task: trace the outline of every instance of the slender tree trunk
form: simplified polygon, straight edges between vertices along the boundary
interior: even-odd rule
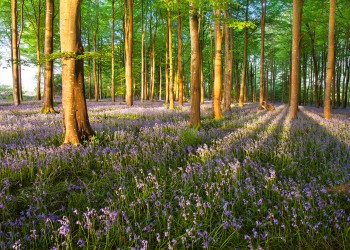
[[[335,55],[334,46],[334,42],[335,20],[335,16],[336,0],[330,0],[329,22],[328,32],[329,30],[328,39],[328,59],[327,76],[325,89],[324,102],[324,118],[328,119],[332,118],[331,117],[330,94],[332,81],[334,74]]]
[[[93,58],[93,75],[94,79],[95,95],[95,101],[98,102],[99,98],[99,84],[98,75],[97,60],[95,55]],[[97,32],[96,30],[93,36],[93,43],[94,51],[96,54],[97,50]]]
[[[221,10],[214,10],[215,19],[214,23],[215,41],[215,64],[214,69],[215,67],[214,77],[213,98],[213,115],[215,119],[221,119],[222,117],[221,102],[222,80],[222,41],[221,20]]]
[[[179,12],[178,17],[178,45],[177,64],[178,83],[179,89],[179,101],[178,103],[180,107],[183,106],[184,96],[184,83],[183,68],[182,49],[183,51],[182,32],[182,25],[183,27],[182,18],[182,14],[183,13]]]
[[[348,97],[348,92],[350,76],[350,58],[346,58],[345,61],[346,59],[345,68],[346,66],[345,75],[345,86],[343,92],[343,99],[342,108],[346,110]],[[348,52],[349,50],[349,44],[348,47]]]
[[[173,76],[173,65],[172,46],[172,35],[171,20],[171,16],[170,9],[168,9],[167,14],[167,20],[168,38],[168,44],[169,42],[168,49],[168,53],[169,59],[168,57],[169,63],[169,109],[172,110],[174,109],[174,92],[173,87],[174,83]]]
[[[159,99],[161,102],[162,98],[162,68],[160,64],[159,69]]]
[[[233,67],[232,54],[232,41],[231,43],[232,35],[232,30],[229,26],[227,22],[226,21],[224,26],[225,42],[225,63],[224,70],[225,68],[224,79],[224,110],[228,112],[231,108],[232,96],[232,71]],[[227,20],[231,17],[231,13],[228,9],[224,11],[224,16]]]
[[[38,7],[38,11],[36,21],[36,28],[37,26],[36,33],[36,48],[37,66],[37,81],[36,98],[37,100],[41,100],[41,59],[40,47],[41,41],[40,36],[40,32],[41,26],[40,28],[41,23],[40,16],[41,9],[40,8],[41,3],[39,0]]]
[[[14,105],[17,105],[16,106],[20,104],[20,98],[19,77],[19,68],[18,45],[17,47],[18,41],[17,18],[17,0],[11,0],[11,9],[12,29],[12,34],[11,32],[12,40],[11,46],[12,48],[12,68],[13,88],[13,95]]]
[[[53,53],[53,29],[54,7],[54,0],[46,0],[46,9],[45,32],[45,66],[44,89],[44,106],[42,110],[43,113],[56,113],[53,106],[53,69],[53,61],[48,58]]]
[[[307,55],[304,51],[303,56],[303,105],[306,106],[307,102]]]
[[[115,48],[114,44],[115,40],[115,10],[114,6],[115,4],[115,0],[112,0],[112,22],[111,41],[111,101],[114,102],[115,102]]]
[[[154,101],[155,83],[155,69],[156,65],[155,58],[155,41],[156,37],[155,33],[151,40],[151,70],[150,81],[151,85],[150,90],[150,101]]]
[[[264,48],[265,40],[265,27],[266,7],[266,0],[262,0],[260,1],[262,9],[261,20],[261,40],[260,59],[260,88],[259,105],[259,109],[263,109],[262,106],[264,102],[266,102],[265,88],[264,69],[264,64],[265,58],[264,54],[265,50]]]
[[[80,144],[84,140],[89,139],[93,134],[88,118],[84,89],[84,81],[83,60],[77,60],[73,57],[64,57],[62,60],[62,91],[63,117],[65,132],[64,144]],[[81,37],[80,8],[81,0],[60,0],[60,21],[61,51],[76,55],[81,55],[83,52]]]
[[[292,55],[291,88],[291,96],[290,100],[289,119],[293,119],[297,118],[298,108],[299,93],[300,77],[300,52],[301,30],[302,16],[303,0],[293,0],[293,32],[292,51]]]
[[[190,20],[190,26],[191,48],[191,106],[189,126],[195,128],[201,126],[200,117],[200,84],[199,51],[199,45],[200,37],[199,39],[198,21],[198,17],[196,8],[191,3]]]
[[[244,46],[243,59],[242,78],[240,90],[239,101],[239,106],[241,107],[244,105],[244,101],[246,96],[246,82],[247,64],[247,58],[248,40],[248,29],[246,26],[244,29]],[[245,20],[247,23],[248,19],[248,14],[249,0],[247,0],[246,3],[246,9]]]
[[[125,69],[126,91],[126,102],[128,106],[132,106],[133,104],[133,75],[132,66],[133,44],[133,8],[134,0],[124,0],[125,8]]]
[[[141,3],[141,25],[142,29],[141,42],[141,93],[140,100],[142,104],[145,98],[144,93],[145,75],[145,40],[144,21],[144,0],[142,0]]]

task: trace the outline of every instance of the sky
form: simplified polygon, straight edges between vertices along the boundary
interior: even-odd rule
[[[12,76],[12,71],[11,67],[7,65],[7,61],[10,57],[10,49],[2,47],[0,47],[0,53],[2,58],[0,61],[0,85],[6,85],[11,86],[13,85]],[[34,67],[22,66],[22,86],[23,90],[27,92],[28,94],[32,94],[35,93],[36,83],[35,77],[36,75],[36,68]]]

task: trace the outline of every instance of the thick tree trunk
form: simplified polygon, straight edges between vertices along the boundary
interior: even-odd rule
[[[213,99],[213,115],[215,119],[221,119],[222,117],[221,102],[222,80],[222,41],[221,20],[221,10],[214,10],[215,19],[214,23],[215,41],[215,62],[214,66],[215,70],[214,75]]]
[[[335,55],[334,46],[334,42],[335,20],[335,16],[336,0],[330,0],[329,22],[328,32],[329,30],[328,39],[328,61],[327,74],[325,90],[324,99],[324,118],[329,119],[331,118],[331,113],[330,96],[331,86],[334,75]]]
[[[190,26],[191,48],[191,106],[189,126],[195,128],[201,126],[200,117],[200,84],[199,51],[199,38],[198,21],[197,10],[191,5],[190,18]]]
[[[179,12],[178,17],[178,44],[177,63],[177,70],[178,78],[179,96],[179,100],[178,104],[180,107],[183,106],[184,96],[184,86],[183,65],[182,52],[183,48],[182,35],[182,25],[183,27],[182,18],[182,14],[183,13]]]
[[[289,114],[289,119],[293,119],[297,118],[298,108],[299,93],[300,77],[300,50],[301,32],[302,12],[303,4],[303,0],[293,0],[293,26],[292,57],[291,83],[290,105]]]
[[[20,104],[20,97],[19,76],[19,64],[18,41],[17,19],[17,0],[11,0],[11,26],[12,30],[11,37],[12,35],[11,45],[12,55],[11,53],[12,63],[12,67],[13,89],[13,97],[14,105],[17,105],[16,106]]]
[[[126,0],[124,1],[125,7],[125,70],[126,92],[126,102],[128,106],[132,106],[133,104],[133,73],[132,69],[133,41],[133,8],[134,0]]]
[[[83,54],[83,49],[81,39],[80,8],[81,0],[60,0],[60,21],[61,51],[71,55],[62,59],[62,93],[63,115],[63,119],[65,130],[65,135],[64,144],[79,144],[84,140],[89,139],[93,134],[88,118],[84,89],[84,81],[83,60],[76,60],[75,56]]]
[[[54,7],[54,0],[46,0],[46,9],[45,32],[45,65],[44,88],[44,105],[42,111],[44,113],[56,113],[53,106],[53,86],[53,61],[49,60],[49,56],[53,53],[53,29]]]
[[[244,29],[244,45],[243,60],[242,77],[240,90],[239,101],[239,106],[242,107],[246,98],[246,82],[247,64],[247,58],[248,40],[248,29],[246,26]],[[249,0],[247,0],[246,7],[246,13],[245,20],[247,23],[248,19],[248,14]]]

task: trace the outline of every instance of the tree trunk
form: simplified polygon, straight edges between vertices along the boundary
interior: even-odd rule
[[[182,33],[182,29],[183,25],[182,20],[182,14],[183,13],[179,12],[178,17],[178,45],[177,64],[178,83],[179,89],[179,100],[178,104],[180,107],[183,106],[184,96],[184,85],[183,66],[182,49],[183,51]]]
[[[111,41],[111,101],[114,102],[115,102],[115,48],[114,44],[115,40],[115,10],[114,8],[115,0],[112,0],[112,22]]]
[[[98,71],[96,55],[94,55],[93,60],[93,75],[94,79],[95,97],[95,101],[98,102],[99,98],[99,88]],[[93,37],[93,43],[94,51],[96,54],[97,50],[97,31],[95,31]]]
[[[37,81],[36,98],[37,100],[41,100],[41,60],[40,45],[41,41],[40,36],[40,28],[41,30],[40,24],[41,26],[40,19],[40,2],[39,0],[38,7],[38,13],[36,19],[36,42],[36,48],[37,66]]]
[[[172,110],[174,109],[174,97],[173,82],[174,84],[173,77],[173,65],[172,46],[172,35],[171,20],[171,16],[170,9],[168,9],[167,14],[167,21],[168,39],[168,51],[169,69],[169,109]]]
[[[328,39],[328,61],[327,74],[325,90],[324,99],[324,118],[330,120],[331,116],[330,94],[332,81],[334,74],[335,55],[334,50],[334,42],[335,20],[335,16],[336,0],[330,0],[329,22],[328,32],[329,30]]]
[[[162,68],[160,64],[159,69],[159,101],[163,100],[162,99]]]
[[[125,10],[125,70],[126,92],[126,102],[128,106],[132,106],[133,104],[133,75],[132,66],[133,44],[133,8],[134,0],[124,0]]]
[[[12,55],[11,53],[12,61],[12,67],[13,89],[13,97],[14,105],[17,105],[16,106],[20,104],[20,98],[19,77],[19,59],[18,54],[19,56],[18,49],[18,40],[17,19],[17,0],[11,0],[11,16],[12,34],[11,32],[12,40],[11,45]]]
[[[260,1],[262,9],[261,20],[261,40],[260,59],[260,88],[259,105],[259,109],[263,109],[262,106],[264,102],[266,102],[265,88],[264,69],[264,63],[265,59],[264,55],[265,49],[264,51],[265,37],[265,27],[266,7],[266,0],[262,0]]]
[[[225,68],[224,79],[224,110],[228,112],[231,108],[232,96],[232,71],[233,67],[232,52],[233,51],[232,44],[231,39],[232,41],[232,30],[229,26],[227,22],[226,21],[224,26],[225,42],[225,63],[224,70]],[[231,13],[228,9],[224,11],[224,16],[227,20],[231,17]]]
[[[293,119],[297,118],[298,108],[299,93],[300,75],[300,52],[301,30],[302,16],[303,0],[293,0],[293,30],[292,34],[293,38],[292,43],[292,59],[291,82],[291,96],[290,100],[289,119]]]
[[[189,126],[195,128],[201,126],[200,119],[200,84],[199,51],[199,39],[198,20],[197,11],[191,3],[190,20],[190,26],[191,48],[191,104],[190,119]]]
[[[89,123],[84,90],[84,82],[83,59],[77,60],[76,61],[75,56],[83,54],[83,49],[81,40],[80,5],[82,0],[60,0],[60,21],[61,51],[64,53],[68,53],[73,56],[63,57],[62,62],[62,93],[63,119],[65,130],[65,135],[64,144],[80,144],[83,140],[87,140],[93,135],[93,131]]]
[[[215,70],[214,75],[213,99],[213,115],[215,119],[221,119],[222,117],[221,102],[222,80],[222,46],[222,41],[221,20],[221,10],[214,10],[215,19],[214,21],[215,43],[215,62],[214,66]]]
[[[44,88],[44,106],[42,110],[43,113],[56,113],[53,106],[53,69],[53,61],[49,57],[53,51],[53,30],[54,8],[54,0],[46,0],[46,8],[45,31],[45,65]]]
[[[247,64],[247,58],[248,40],[248,29],[246,26],[244,29],[244,46],[243,59],[242,78],[240,90],[239,102],[239,106],[242,107],[244,104],[245,99],[246,95],[246,82]],[[248,14],[249,0],[247,0],[246,5],[246,9],[245,20],[247,23],[248,19]]]

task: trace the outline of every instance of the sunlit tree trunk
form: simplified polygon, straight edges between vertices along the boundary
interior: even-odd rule
[[[190,121],[189,123],[190,127],[198,127],[201,125],[200,118],[200,84],[199,51],[199,38],[198,21],[198,17],[196,8],[191,3],[190,18],[190,26],[191,48],[191,102]]]
[[[115,11],[114,6],[115,2],[116,1],[112,0],[112,22],[111,41],[111,101],[114,102],[115,102],[115,48],[114,44],[115,40]]]
[[[214,75],[213,99],[213,115],[215,119],[221,119],[222,117],[221,102],[222,80],[222,41],[221,20],[221,10],[214,10],[215,19],[214,23],[215,41],[215,62],[214,66],[215,70]]]
[[[98,69],[96,55],[94,55],[93,60],[93,76],[94,80],[95,98],[96,103],[99,99],[99,84],[98,73]],[[93,35],[93,43],[94,51],[96,54],[97,50],[97,30],[96,30]]]
[[[184,79],[183,72],[183,65],[182,52],[183,48],[182,35],[182,25],[183,27],[182,20],[182,14],[183,13],[179,12],[178,17],[178,45],[177,64],[177,68],[179,95],[179,99],[178,103],[180,107],[183,106],[184,92],[184,86],[183,77]]]
[[[330,92],[331,88],[332,80],[334,76],[334,66],[335,62],[334,45],[335,20],[335,16],[336,0],[330,0],[329,22],[328,32],[329,30],[328,39],[328,61],[327,74],[325,90],[324,99],[324,118],[329,119],[331,118],[330,95]]]
[[[265,50],[264,43],[265,45],[265,27],[266,7],[266,0],[262,0],[260,1],[262,9],[261,18],[261,40],[260,59],[260,88],[259,105],[259,109],[262,109],[263,102],[266,102],[265,86],[264,71],[264,64],[265,58],[264,54]]]
[[[292,46],[292,59],[291,82],[291,89],[290,100],[289,119],[293,119],[297,118],[298,108],[299,93],[300,77],[300,52],[301,30],[302,16],[303,0],[293,0],[293,28],[292,35],[293,33]]]
[[[133,104],[133,73],[132,66],[133,44],[133,8],[134,0],[124,0],[125,10],[125,70],[126,92],[126,102],[128,106],[132,106]]]
[[[162,100],[162,68],[160,64],[159,69],[159,100]]]
[[[80,10],[81,0],[60,0],[60,25],[61,47],[61,51],[70,55],[62,58],[62,93],[63,119],[65,130],[65,135],[64,144],[80,144],[83,140],[87,140],[93,135],[93,131],[89,123],[84,90],[84,80],[83,59],[77,60],[76,61],[75,56],[83,54],[83,48],[81,40],[81,23]]]
[[[247,66],[247,59],[248,41],[248,29],[246,26],[244,29],[244,43],[243,60],[242,77],[240,89],[239,102],[239,106],[242,107],[246,98],[246,84]],[[247,0],[246,7],[245,21],[247,22],[248,20],[248,14],[249,0]]]
[[[53,31],[54,9],[54,0],[46,0],[46,8],[45,31],[45,65],[44,88],[44,104],[42,112],[45,113],[55,113],[53,105],[53,78],[53,61],[48,58],[53,53]]]
[[[12,32],[11,34],[12,38],[11,42],[12,56],[11,54],[12,62],[12,67],[13,89],[13,97],[14,105],[17,105],[16,106],[20,104],[20,96],[19,75],[19,59],[18,54],[19,56],[18,49],[18,40],[17,19],[17,0],[11,0],[11,24]]]
[[[170,110],[174,109],[174,90],[173,85],[174,87],[173,70],[173,65],[172,46],[172,35],[171,20],[171,16],[170,9],[168,9],[167,14],[167,21],[168,39],[168,53],[169,59],[168,57],[169,63],[169,108]]]

